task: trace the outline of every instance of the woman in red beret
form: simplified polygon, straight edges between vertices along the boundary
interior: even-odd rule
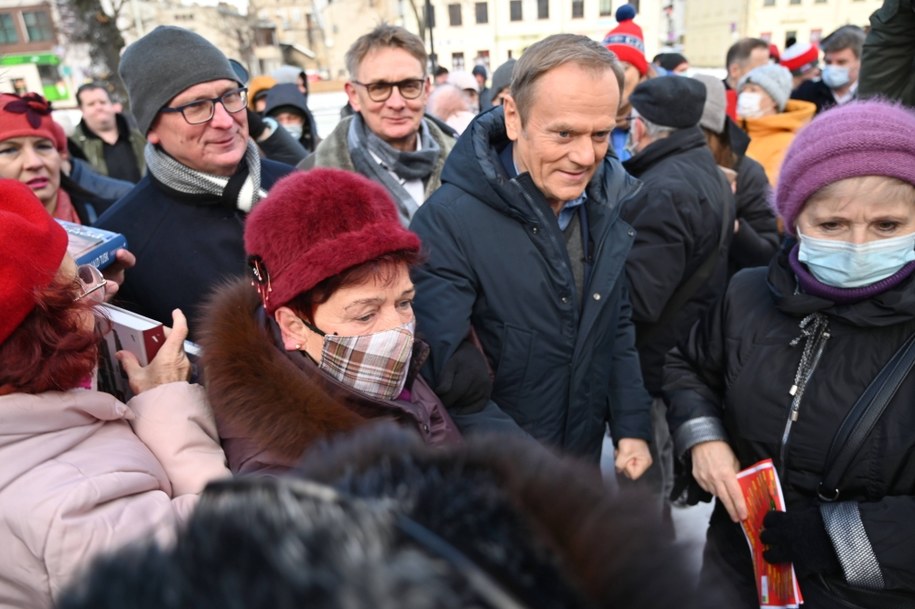
[[[441,402],[418,374],[428,347],[416,340],[412,304],[414,290],[408,271],[419,260],[420,238],[400,225],[394,203],[383,187],[357,174],[333,169],[317,169],[291,175],[276,184],[245,221],[245,245],[252,276],[218,289],[204,311],[200,341],[207,390],[232,471],[239,472],[289,469],[313,442],[381,418],[392,419],[414,429],[430,444],[456,441],[460,435]]]
[[[17,180],[29,187],[53,217],[79,224],[93,224],[105,209],[114,202],[82,188],[62,170],[67,154],[67,139],[62,127],[53,120],[49,103],[38,94],[28,93],[22,96],[0,93],[0,178]]]
[[[0,606],[38,609],[55,605],[60,591],[93,556],[156,531],[167,532],[188,514],[207,481],[229,475],[202,389],[186,382],[189,366],[181,346],[187,330],[184,317],[176,310],[173,330],[152,362],[144,368],[129,356],[121,359],[136,396],[125,405],[110,395],[91,389],[98,358],[97,309],[107,282],[93,266],[78,267],[67,252],[67,233],[48,213],[28,187],[13,180],[0,180],[0,447],[0,546],[4,554],[0,566]]]

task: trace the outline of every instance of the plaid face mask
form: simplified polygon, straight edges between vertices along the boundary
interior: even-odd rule
[[[415,319],[403,325],[384,331],[366,335],[345,337],[325,334],[322,349],[322,355],[319,368],[333,378],[361,392],[378,399],[389,400],[398,397],[404,388],[413,347]]]

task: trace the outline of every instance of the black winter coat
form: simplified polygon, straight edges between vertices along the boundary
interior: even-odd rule
[[[171,190],[148,173],[131,191],[103,214],[97,223],[98,227],[124,234],[130,251],[137,257],[136,266],[126,272],[126,278],[118,294],[118,301],[125,307],[168,325],[172,324],[171,311],[180,307],[187,317],[193,338],[198,307],[213,287],[226,279],[243,276],[246,271],[243,235],[245,214],[212,195],[191,195]],[[266,191],[280,178],[294,169],[290,166],[261,159],[261,187]]]
[[[816,113],[818,114],[836,105],[837,102],[830,88],[823,82],[819,80],[808,80],[800,84],[796,89],[791,92],[791,99],[795,99],[814,103],[816,106]]]
[[[769,202],[770,190],[769,181],[761,164],[746,156],[742,156],[736,166],[737,176],[735,200],[737,217],[740,223],[739,231],[733,237],[729,251],[729,277],[743,268],[768,265],[778,249],[780,241],[776,217]]]
[[[724,213],[729,218],[725,231],[725,245],[729,244],[733,234],[734,200],[729,184],[717,165],[699,128],[677,130],[667,137],[656,141],[624,163],[627,170],[645,183],[641,192],[624,206],[621,216],[636,229],[636,239],[626,264],[642,371],[647,390],[660,395],[665,354],[685,335],[696,320],[724,291],[727,279],[727,250],[719,251]],[[661,319],[665,306],[711,255],[718,258],[708,280],[694,292],[684,306],[671,317]]]
[[[733,278],[723,301],[668,358],[664,390],[670,401],[668,417],[678,454],[703,439],[727,438],[743,468],[770,457],[779,469],[788,512],[818,505],[816,490],[824,472],[826,455],[836,431],[851,406],[915,328],[915,278],[910,277],[900,285],[862,302],[843,306],[798,292],[796,278],[787,265],[787,254],[782,252],[765,268],[742,271]],[[871,548],[876,564],[859,561],[858,566],[879,568],[885,591],[904,591],[915,597],[915,375],[908,376],[842,480],[840,502],[822,505],[820,514],[841,507],[860,517],[864,532],[858,535],[851,525],[839,535],[829,532],[838,557],[862,557],[861,549]],[[802,397],[797,420],[792,424],[784,460],[780,457],[794,382],[805,340],[794,346],[789,343],[801,334],[798,322],[817,311],[828,319],[830,336]],[[749,557],[740,529],[720,513],[713,517],[710,534],[744,556]],[[848,584],[861,585],[860,570],[844,572]],[[748,567],[740,575],[752,582],[752,572]],[[865,606],[891,606],[880,601]]]
[[[531,435],[553,446],[597,461],[608,420],[614,438],[650,438],[650,398],[642,387],[623,265],[635,233],[619,216],[620,205],[640,188],[614,157],[606,157],[588,186],[587,208],[594,261],[590,282],[580,303],[563,235],[552,210],[527,173],[509,179],[498,156],[508,143],[501,107],[479,115],[462,135],[446,162],[442,176],[443,185],[417,211],[410,227],[421,237],[429,260],[415,273],[417,326],[431,347],[429,371],[434,389],[440,382],[443,368],[473,326],[495,375],[491,400]]]

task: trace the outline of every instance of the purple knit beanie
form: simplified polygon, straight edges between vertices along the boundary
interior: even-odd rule
[[[795,221],[807,200],[821,188],[843,179],[867,176],[883,176],[896,178],[915,185],[915,112],[902,106],[878,100],[847,103],[820,114],[797,134],[789,148],[782,165],[773,203],[784,222],[786,232],[795,235]]]

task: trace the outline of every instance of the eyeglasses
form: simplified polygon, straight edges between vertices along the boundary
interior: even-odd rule
[[[80,293],[73,301],[77,301],[91,295],[91,300],[97,303],[103,302],[104,298],[104,293],[103,289],[107,282],[99,269],[90,264],[77,266],[77,273],[76,278],[80,286]]]
[[[186,122],[193,125],[209,122],[215,115],[216,102],[221,103],[226,111],[233,114],[241,111],[247,107],[247,88],[242,87],[228,91],[218,97],[198,100],[176,107],[167,107],[160,109],[161,113],[181,113]]]
[[[351,81],[353,84],[365,87],[369,97],[372,101],[379,102],[386,101],[391,95],[394,87],[396,86],[402,98],[410,100],[418,98],[423,94],[426,82],[425,77],[416,79],[407,79],[393,83],[382,81],[370,83],[364,83],[356,81]]]

